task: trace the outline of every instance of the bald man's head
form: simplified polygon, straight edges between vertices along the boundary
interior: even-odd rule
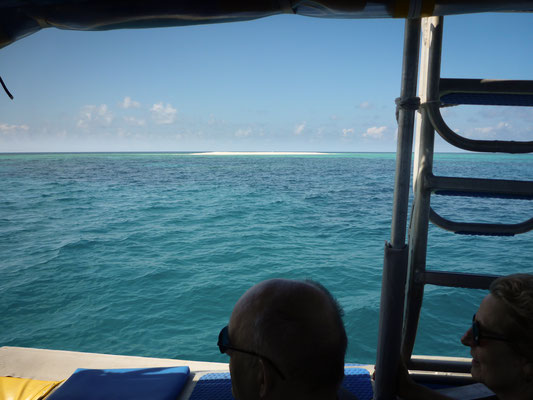
[[[248,290],[239,300],[235,306],[230,320],[229,331],[232,341],[238,341],[240,347],[245,346],[250,350],[265,356],[273,362],[286,378],[301,389],[311,391],[330,390],[335,393],[342,380],[344,373],[344,358],[347,344],[347,340],[342,318],[342,312],[336,301],[324,287],[316,282],[273,279],[259,283]]]

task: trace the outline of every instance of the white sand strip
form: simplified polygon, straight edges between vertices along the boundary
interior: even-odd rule
[[[312,152],[203,152],[201,153],[190,153],[187,155],[207,155],[211,156],[238,155],[326,155],[332,153]]]

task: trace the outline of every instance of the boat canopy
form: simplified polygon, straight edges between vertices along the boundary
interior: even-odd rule
[[[360,0],[159,0],[3,0],[0,4],[0,49],[23,37],[48,27],[75,30],[99,30],[164,27],[240,21],[250,20],[284,13],[315,17],[336,18],[412,18],[484,12],[533,12],[533,2],[529,0],[379,0],[372,1]]]

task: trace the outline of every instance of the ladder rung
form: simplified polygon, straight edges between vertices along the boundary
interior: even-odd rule
[[[533,182],[527,181],[506,180],[467,178],[434,176],[428,174],[425,179],[425,184],[427,188],[432,190],[435,194],[455,196],[465,196],[529,200],[533,200]]]
[[[458,373],[469,373],[471,369],[471,361],[461,361],[426,358],[422,356],[413,356],[407,363],[407,367],[412,370],[425,371],[451,372]]]
[[[533,106],[533,95],[522,95],[500,94],[470,93],[454,93],[446,95],[440,97],[441,105],[482,105],[505,106]]]
[[[451,231],[457,234],[488,236],[512,236],[527,232],[533,229],[533,218],[530,219],[521,223],[513,224],[498,224],[476,223],[455,222],[447,219],[439,215],[430,207],[430,213],[429,218],[431,222],[445,230]]]
[[[409,374],[415,382],[426,385],[440,385],[437,387],[442,387],[443,385],[447,387],[457,387],[455,388],[465,387],[465,385],[471,385],[475,383],[471,376],[459,374],[446,374],[418,373],[414,372]],[[487,398],[485,397],[481,398],[477,397],[471,398],[469,397],[465,398],[461,393],[461,397],[451,397],[452,399],[471,400],[494,400],[491,398]],[[436,389],[439,394],[442,389]],[[496,398],[493,399],[497,400]]]
[[[528,141],[480,140],[469,139],[455,133],[444,121],[440,112],[439,104],[431,101],[429,101],[421,105],[425,113],[431,122],[434,129],[438,132],[441,137],[454,146],[465,150],[477,152],[490,152],[503,153],[520,154],[533,152],[533,141]]]
[[[436,271],[425,271],[420,279],[422,279],[425,284],[437,285],[438,286],[454,287],[474,289],[488,289],[493,280],[499,277],[494,275],[480,274],[460,273]]]
[[[440,99],[442,104],[453,104],[457,105],[461,104],[484,105],[517,106],[533,106],[533,81],[501,80],[459,79],[447,79],[441,78],[439,83]]]
[[[450,196],[459,196],[468,197],[487,198],[507,199],[520,200],[533,200],[533,197],[529,196],[518,195],[498,194],[493,193],[471,192],[452,191],[444,190],[438,190],[433,193],[437,195]]]

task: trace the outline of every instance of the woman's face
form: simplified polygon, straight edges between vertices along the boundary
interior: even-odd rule
[[[483,300],[476,314],[475,319],[479,323],[480,338],[479,345],[474,342],[472,327],[463,335],[461,342],[466,346],[471,347],[472,363],[471,373],[475,380],[484,384],[495,392],[508,390],[524,383],[524,369],[525,362],[524,358],[518,354],[508,341],[486,338],[482,335],[504,338],[508,338],[513,325],[512,320],[504,303],[489,293]]]

